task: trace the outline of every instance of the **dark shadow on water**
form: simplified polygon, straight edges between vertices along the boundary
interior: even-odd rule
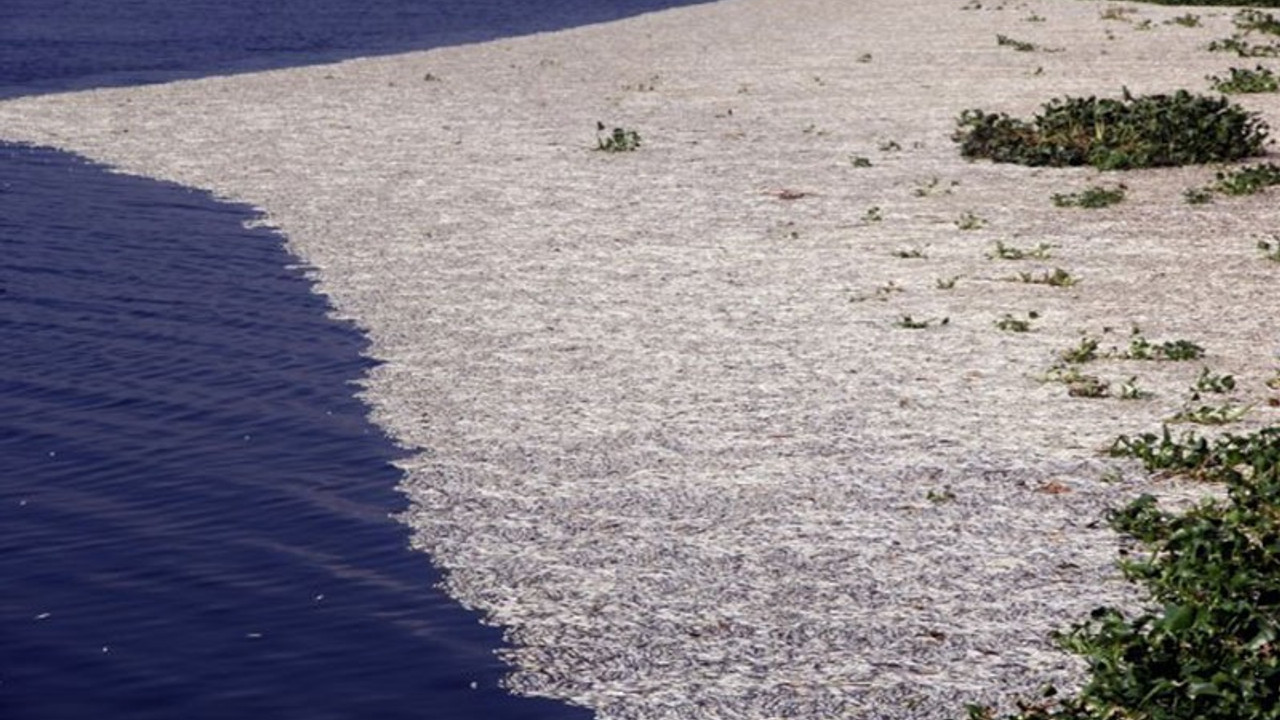
[[[5,0],[0,11],[0,98],[89,87],[138,84],[194,76],[330,62],[365,55],[397,53],[541,32],[618,19],[645,12],[698,3],[706,0],[356,0]]]
[[[361,334],[326,317],[326,303],[291,263],[275,233],[243,227],[251,212],[178,186],[112,174],[61,152],[0,145],[0,719],[117,718],[139,720],[258,718],[309,720],[421,718],[585,719],[591,714],[553,702],[510,697],[496,686],[505,669],[492,655],[502,636],[433,588],[439,578],[424,555],[409,550],[407,530],[387,517],[405,502],[396,492],[395,447],[368,423],[351,387],[368,367]]]

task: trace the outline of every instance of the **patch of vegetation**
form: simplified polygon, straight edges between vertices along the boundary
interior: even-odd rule
[[[980,229],[984,227],[988,224],[987,220],[971,212],[967,211],[956,220],[956,225],[959,229],[964,231]]]
[[[909,249],[901,249],[894,252],[894,256],[901,259],[923,259],[927,257],[923,250],[916,248],[911,248]]]
[[[1162,434],[1118,438],[1111,454],[1138,458],[1150,472],[1181,474],[1226,484],[1227,499],[1205,499],[1182,514],[1162,510],[1154,497],[1146,494],[1107,515],[1112,528],[1135,543],[1138,552],[1125,552],[1119,566],[1127,579],[1144,587],[1151,599],[1148,609],[1131,618],[1113,607],[1097,607],[1087,620],[1053,636],[1062,648],[1085,659],[1091,675],[1075,695],[1063,698],[1051,687],[1040,700],[1019,702],[1019,711],[1007,720],[1275,720],[1280,702],[1280,532],[1280,428],[1268,428],[1246,436],[1227,435],[1213,442],[1191,433],[1174,440],[1166,427]],[[994,720],[996,713],[989,707],[969,706],[969,720]]]
[[[965,157],[1036,166],[1071,166],[1088,165],[1106,170],[1226,162],[1262,154],[1269,127],[1255,115],[1223,98],[1200,96],[1181,90],[1171,95],[1163,94],[1133,97],[1126,91],[1122,100],[1068,97],[1052,100],[1030,121],[975,109],[964,111],[957,120],[958,128],[953,137]]]
[[[1134,328],[1131,338],[1129,348],[1120,358],[1131,360],[1152,360],[1185,361],[1199,359],[1204,356],[1204,348],[1195,343],[1184,339],[1154,343],[1148,340],[1141,334],[1139,329]]]
[[[1242,57],[1274,57],[1280,54],[1280,46],[1275,43],[1257,44],[1249,42],[1246,38],[1253,33],[1276,35],[1280,34],[1280,22],[1272,15],[1253,9],[1241,9],[1233,18],[1233,22],[1238,31],[1230,37],[1212,42],[1208,47],[1209,51],[1233,52]],[[1256,6],[1261,3],[1249,3]],[[1276,5],[1266,5],[1272,8]]]
[[[1096,376],[1077,373],[1075,377],[1066,382],[1069,397],[1094,398],[1104,398],[1110,396],[1110,383]]]
[[[924,197],[942,194],[951,194],[954,188],[960,184],[958,180],[953,180],[943,186],[941,179],[933,175],[930,179],[919,182],[913,190],[912,194],[917,197]]]
[[[1264,258],[1273,262],[1280,262],[1280,238],[1273,236],[1272,241],[1264,240],[1257,240],[1257,247],[1262,253]]]
[[[935,284],[938,289],[945,290],[953,290],[961,276],[957,275],[946,278],[939,278],[935,279]]]
[[[1126,195],[1127,187],[1121,184],[1114,188],[1108,188],[1100,186],[1091,187],[1078,193],[1054,194],[1051,199],[1055,206],[1062,207],[1076,207],[1090,209],[1101,208],[1117,204],[1123,201]]]
[[[1280,166],[1271,163],[1244,166],[1233,170],[1216,172],[1216,180],[1212,189],[1227,195],[1242,195],[1255,194],[1263,191],[1267,188],[1280,183]]]
[[[909,315],[902,315],[900,319],[895,322],[895,326],[906,329],[925,329],[935,326],[945,326],[949,324],[949,318],[945,317],[937,320],[931,319],[926,319],[918,320]]]
[[[987,255],[993,259],[1013,260],[1034,259],[1044,260],[1051,258],[1053,245],[1042,243],[1032,248],[1020,248],[1006,245],[1001,241],[997,241],[993,253]]]
[[[1040,317],[1037,311],[1030,311],[1025,319],[1015,317],[1012,314],[1006,313],[994,323],[997,328],[1003,331],[1010,332],[1024,333],[1032,330],[1032,322]]]
[[[1109,6],[1099,14],[1100,19],[1117,21],[1130,22],[1129,16],[1138,12],[1137,8],[1122,6]]]
[[[1099,341],[1091,338],[1083,338],[1078,346],[1061,351],[1058,355],[1064,362],[1074,364],[1081,364],[1095,360],[1098,358]]]
[[[1207,367],[1203,367],[1192,388],[1194,394],[1192,399],[1198,399],[1200,393],[1224,394],[1234,391],[1236,387],[1236,382],[1234,376],[1227,374],[1220,374],[1214,373]]]
[[[998,46],[1010,47],[1014,50],[1020,52],[1034,52],[1038,51],[1049,52],[1060,52],[1061,48],[1044,48],[1033,43],[1012,38],[1004,35],[998,34],[996,37]]]
[[[1033,284],[1039,284],[1062,288],[1071,287],[1079,283],[1081,279],[1072,275],[1068,271],[1056,267],[1052,272],[1046,271],[1037,276],[1030,272],[1021,272],[1015,279],[1024,283]]]
[[[1184,199],[1187,204],[1196,205],[1212,203],[1213,195],[1211,190],[1204,188],[1189,188],[1184,191],[1183,195]]]
[[[641,138],[637,131],[616,127],[610,132],[605,135],[606,127],[603,122],[597,122],[597,150],[607,152],[628,152],[637,150],[641,144]]]
[[[1275,57],[1280,56],[1280,46],[1273,43],[1267,44],[1254,44],[1247,41],[1241,36],[1237,35],[1229,38],[1212,41],[1208,46],[1208,50],[1216,52],[1234,52],[1237,56],[1254,58],[1261,57]]]
[[[863,156],[851,155],[849,158],[851,165],[856,168],[863,168],[872,167],[872,163],[870,159]]]
[[[1251,8],[1245,8],[1238,11],[1233,18],[1233,24],[1239,29],[1245,32],[1258,32],[1273,35],[1280,35],[1280,20],[1271,14]],[[1244,3],[1248,5],[1269,6],[1264,3]]]
[[[958,498],[950,486],[944,486],[943,490],[929,490],[926,494],[926,499],[935,504],[941,504],[953,502]]]
[[[862,221],[865,223],[877,223],[882,221],[884,217],[881,208],[878,206],[872,206],[865,211],[862,217]]]
[[[1242,2],[1238,0],[1139,0],[1152,4],[1171,6],[1229,6],[1280,7],[1280,0],[1255,0]]]
[[[1190,423],[1206,425],[1221,425],[1237,422],[1245,416],[1251,408],[1247,406],[1239,406],[1228,403],[1221,405],[1202,405],[1185,408],[1167,420],[1171,423]]]
[[[1123,400],[1136,400],[1145,399],[1153,396],[1153,393],[1138,386],[1136,376],[1132,376],[1120,385],[1117,396]]]
[[[1241,94],[1275,92],[1280,90],[1280,80],[1272,70],[1261,65],[1257,65],[1253,70],[1233,67],[1229,69],[1229,76],[1225,78],[1214,76],[1207,77],[1213,89],[1219,92],[1230,94]]]
[[[1188,13],[1188,14],[1177,16],[1165,21],[1165,24],[1175,24],[1184,27],[1192,28],[1201,26],[1201,19],[1199,15]]]
[[[1244,468],[1261,463],[1272,466],[1280,462],[1280,427],[1265,428],[1247,435],[1226,434],[1212,441],[1189,431],[1175,439],[1166,426],[1160,434],[1146,433],[1134,436],[1121,435],[1112,444],[1108,452],[1115,457],[1127,457],[1139,460],[1147,472],[1183,476],[1206,482],[1230,482],[1250,473]]]

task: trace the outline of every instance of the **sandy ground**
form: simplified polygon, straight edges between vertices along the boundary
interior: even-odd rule
[[[1103,510],[1152,487],[1134,468],[1099,453],[1117,434],[1153,430],[1181,407],[1202,364],[1100,360],[1087,370],[1117,383],[1131,377],[1155,396],[1139,400],[1069,398],[1063,385],[1036,379],[1085,334],[1123,348],[1134,324],[1151,340],[1191,339],[1209,350],[1204,365],[1236,376],[1253,425],[1275,422],[1264,381],[1277,366],[1276,282],[1280,269],[1255,250],[1280,218],[1273,196],[1184,204],[1183,190],[1213,180],[1214,167],[1112,174],[965,162],[949,138],[959,111],[972,107],[1026,114],[1058,95],[1207,89],[1206,75],[1255,64],[1203,49],[1231,31],[1230,10],[1137,6],[1125,21],[1102,19],[1105,3],[1051,0],[965,7],[965,0],[728,0],[554,34],[301,69],[0,103],[0,137],[72,150],[129,172],[175,181],[260,207],[314,272],[337,312],[367,329],[380,365],[364,389],[376,420],[415,454],[403,464],[415,544],[448,571],[450,592],[511,629],[514,691],[565,698],[613,719],[959,717],[963,703],[1080,679],[1078,665],[1046,638],[1101,603],[1135,601],[1112,568],[1118,541],[1098,520]],[[1130,193],[1122,205],[1093,211],[1054,207],[1050,195],[1124,181]],[[597,121],[639,131],[639,151],[613,154],[594,151]],[[1052,245],[1051,259],[1012,261],[989,258],[996,241],[1022,248]],[[1068,289],[1010,281],[1060,267],[1083,281]],[[1280,127],[1280,101],[1249,95],[1241,100]],[[1002,332],[997,319],[1037,312],[1031,333]],[[1034,53],[997,45],[996,34],[1040,44]],[[898,326],[902,317],[950,321],[917,331]],[[1201,28],[1163,22],[1191,10],[1203,16]],[[961,230],[967,212],[986,224]]]

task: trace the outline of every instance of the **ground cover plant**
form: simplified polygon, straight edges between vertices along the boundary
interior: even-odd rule
[[[1013,279],[1024,283],[1035,284],[1064,288],[1071,287],[1081,282],[1080,278],[1061,268],[1055,268],[1052,272],[1046,271],[1037,276],[1030,272],[1021,272]]]
[[[1255,194],[1262,191],[1271,186],[1280,184],[1280,166],[1271,163],[1244,166],[1228,171],[1216,172],[1216,181],[1211,189],[1228,195],[1242,195]]]
[[[1280,80],[1273,71],[1261,65],[1257,65],[1254,69],[1240,68],[1233,67],[1229,69],[1229,77],[1210,76],[1207,78],[1215,91],[1231,94],[1240,94],[1274,92],[1280,90]]]
[[[1076,207],[1090,209],[1095,209],[1118,204],[1124,200],[1127,189],[1125,185],[1121,184],[1114,188],[1108,188],[1101,186],[1095,186],[1076,193],[1056,193],[1050,198],[1056,207]]]
[[[1036,259],[1049,259],[1052,255],[1053,244],[1041,243],[1034,247],[1026,248],[1005,245],[1002,241],[997,241],[993,252],[987,255],[993,259],[1013,260]]]
[[[616,127],[610,132],[605,134],[606,127],[603,123],[597,122],[597,150],[607,152],[628,152],[637,150],[641,144],[641,138],[637,131]]]
[[[1280,7],[1280,0],[1255,0],[1251,2],[1240,2],[1236,0],[1136,0],[1153,4],[1173,6],[1184,6],[1188,5],[1199,6],[1232,6],[1237,7],[1241,6],[1260,7]]]
[[[1273,262],[1280,262],[1280,239],[1273,236],[1272,241],[1264,240],[1257,240],[1257,249],[1262,253],[1264,258]]]
[[[1095,608],[1089,619],[1054,637],[1063,648],[1084,658],[1091,676],[1077,694],[1062,698],[1050,687],[1039,700],[1018,702],[1018,712],[1004,717],[1013,720],[1274,720],[1280,712],[1280,428],[1269,428],[1244,436],[1226,435],[1214,442],[1190,432],[1175,440],[1166,428],[1162,434],[1118,438],[1111,453],[1140,460],[1148,472],[1181,474],[1226,484],[1227,499],[1206,499],[1182,514],[1162,510],[1154,497],[1146,494],[1108,515],[1111,526],[1128,539],[1136,552],[1125,550],[1120,566],[1127,579],[1144,587],[1151,598],[1147,610],[1131,617],[1112,607]],[[998,716],[991,707],[969,706],[969,720],[992,720]]]
[[[964,157],[1037,166],[1091,166],[1106,170],[1226,162],[1263,154],[1269,128],[1260,118],[1222,97],[1200,96],[1181,90],[1174,93],[1134,97],[1126,91],[1122,99],[1064,97],[1045,103],[1041,113],[1028,120],[972,109],[961,112],[953,138]]]
[[[1211,51],[1233,52],[1242,57],[1272,57],[1280,55],[1280,46],[1273,42],[1266,44],[1252,43],[1247,40],[1249,35],[1256,32],[1266,35],[1280,35],[1280,21],[1270,14],[1247,8],[1239,11],[1232,19],[1238,31],[1230,37],[1212,42],[1207,48]]]

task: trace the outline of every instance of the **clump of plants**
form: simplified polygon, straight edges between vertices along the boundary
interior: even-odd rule
[[[1210,76],[1207,78],[1215,91],[1231,94],[1241,94],[1275,92],[1280,90],[1280,80],[1272,70],[1261,65],[1257,65],[1254,69],[1240,68],[1233,67],[1229,69],[1229,77]]]
[[[1046,48],[1027,41],[1020,40],[1000,34],[996,36],[998,46],[1009,47],[1018,52],[1034,52],[1038,51],[1047,52],[1060,52],[1061,48]]]
[[[1280,237],[1273,235],[1272,240],[1258,240],[1256,246],[1265,259],[1274,262],[1280,262]]]
[[[1032,330],[1033,321],[1039,318],[1039,313],[1035,311],[1030,311],[1025,318],[1019,318],[1009,313],[1006,313],[994,323],[997,328],[1006,332],[1026,333]]]
[[[905,329],[920,330],[927,329],[935,326],[939,327],[948,325],[950,321],[948,316],[940,319],[916,319],[909,315],[903,315],[895,322],[895,326]]]
[[[1134,360],[1151,360],[1184,361],[1199,359],[1204,356],[1204,348],[1193,342],[1183,339],[1156,343],[1148,340],[1141,333],[1139,329],[1135,328],[1132,334],[1128,350],[1119,356],[1123,359]]]
[[[1091,166],[1106,170],[1226,162],[1263,154],[1269,128],[1260,118],[1224,98],[1201,96],[1181,90],[1174,93],[1133,97],[1126,90],[1122,99],[1064,97],[1045,104],[1041,113],[1028,120],[973,109],[964,111],[957,120],[958,129],[953,136],[963,156],[1034,166]]]
[[[1228,195],[1246,195],[1259,193],[1269,187],[1280,184],[1280,166],[1272,163],[1243,166],[1232,170],[1216,172],[1216,180],[1212,187],[1216,191]]]
[[[1039,284],[1052,287],[1067,288],[1072,287],[1081,282],[1080,278],[1061,268],[1055,268],[1052,272],[1046,271],[1037,276],[1030,272],[1021,272],[1013,279],[1028,284]]]
[[[1050,198],[1056,207],[1076,207],[1090,209],[1102,208],[1117,204],[1123,201],[1126,195],[1127,187],[1121,184],[1113,188],[1095,186],[1076,193],[1056,193]]]
[[[984,218],[977,215],[970,211],[965,211],[955,222],[958,229],[966,231],[980,229],[986,226],[989,222]]]
[[[1280,35],[1280,21],[1270,14],[1247,8],[1239,11],[1233,18],[1233,22],[1239,32],[1234,33],[1231,37],[1212,42],[1208,47],[1209,51],[1233,52],[1242,57],[1274,57],[1280,54],[1280,45],[1273,43],[1258,44],[1248,41],[1248,36],[1255,32],[1267,35]],[[1262,5],[1262,3],[1250,3],[1254,5]],[[1264,5],[1270,7],[1275,7],[1278,5]]]
[[[1041,243],[1034,247],[1024,248],[1006,245],[1001,241],[997,241],[993,252],[987,255],[992,259],[1014,260],[1035,259],[1049,259],[1052,255],[1053,244]]]
[[[597,122],[597,150],[607,152],[628,152],[637,150],[641,144],[641,138],[637,131],[616,127],[606,134],[606,126],[601,122]]]
[[[1119,566],[1127,579],[1144,587],[1150,597],[1148,609],[1132,617],[1112,607],[1095,608],[1088,619],[1054,636],[1061,647],[1085,659],[1090,676],[1079,692],[1065,698],[1049,687],[1039,700],[1018,702],[1018,711],[1007,720],[1275,720],[1280,699],[1280,511],[1280,427],[1211,441],[1191,433],[1174,440],[1166,427],[1163,434],[1119,438],[1111,449],[1114,455],[1138,458],[1150,472],[1181,474],[1226,483],[1227,499],[1207,499],[1181,514],[1162,510],[1154,497],[1146,494],[1108,515],[1109,525],[1132,542],[1133,551],[1125,551]],[[991,707],[969,706],[969,720],[993,720],[998,716]]]

